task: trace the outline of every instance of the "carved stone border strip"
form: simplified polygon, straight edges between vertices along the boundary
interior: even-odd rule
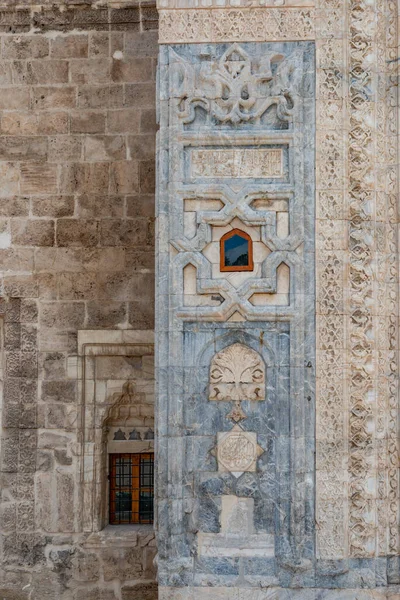
[[[292,7],[311,7],[315,6],[315,0],[158,0],[157,5],[157,10],[168,9],[190,9],[231,8],[258,8],[262,7],[267,8],[274,8],[279,4],[284,6],[285,8]]]
[[[226,8],[159,10],[159,44],[186,43],[227,42],[244,41],[248,42],[255,41],[311,40],[315,38],[315,14],[312,8],[305,9],[289,8]]]
[[[397,169],[398,158],[396,137],[398,124],[396,109],[397,99],[396,73],[397,69],[397,33],[396,28],[397,6],[394,0],[377,0],[378,34],[376,38],[379,80],[377,90],[376,153],[377,179],[376,210],[377,281],[376,303],[379,308],[376,324],[377,328],[377,365],[378,393],[376,419],[376,463],[378,468],[377,477],[377,555],[397,554],[399,545],[398,534],[398,512],[399,508],[398,485],[398,388],[397,384],[398,376],[397,350],[398,346],[398,243],[396,225],[398,220],[397,201],[398,190]]]
[[[317,557],[327,559],[340,559],[347,555],[347,489],[346,456],[347,452],[346,429],[345,359],[346,335],[344,312],[345,266],[345,186],[346,134],[345,41],[343,37],[343,25],[345,18],[345,2],[339,10],[332,10],[332,1],[320,0],[317,9],[321,19],[317,29],[317,128],[316,151],[316,267],[317,303],[316,428],[316,491]]]

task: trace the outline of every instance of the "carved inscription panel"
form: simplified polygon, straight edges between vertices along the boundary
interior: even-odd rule
[[[283,158],[281,149],[247,149],[219,150],[204,149],[191,151],[191,173],[192,177],[220,178],[273,178],[282,177],[283,173]]]

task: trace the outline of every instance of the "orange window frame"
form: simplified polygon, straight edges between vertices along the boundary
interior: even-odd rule
[[[110,491],[109,520],[110,524],[149,524],[153,523],[153,519],[140,519],[140,494],[146,492],[151,493],[154,489],[154,482],[152,487],[148,486],[141,486],[141,479],[140,466],[142,458],[154,462],[154,453],[123,453],[121,454],[110,454]],[[117,505],[117,493],[123,491],[131,493],[131,518],[123,520],[115,518],[117,513],[116,507]],[[127,476],[130,484],[117,486],[117,461],[124,458],[130,464],[131,474]],[[120,477],[124,477],[123,473]]]
[[[249,234],[239,229],[234,229],[224,234],[220,239],[220,272],[247,271],[253,271],[254,267],[253,256],[253,242]],[[248,264],[240,266],[225,266],[225,241],[229,239],[235,235],[237,235],[245,239],[248,243]]]

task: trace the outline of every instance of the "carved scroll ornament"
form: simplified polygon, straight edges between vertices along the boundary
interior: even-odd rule
[[[229,123],[235,124],[252,121],[260,117],[273,105],[277,105],[277,115],[280,120],[288,121],[291,117],[295,94],[289,89],[291,77],[294,67],[279,54],[270,53],[265,56],[258,67],[257,72],[253,72],[251,58],[238,44],[233,44],[222,56],[218,63],[203,62],[198,71],[174,52],[174,69],[175,93],[180,99],[180,117],[184,123],[191,123],[195,118],[195,108],[200,107],[220,124]]]

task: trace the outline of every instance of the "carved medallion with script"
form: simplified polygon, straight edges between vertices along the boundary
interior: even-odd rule
[[[257,459],[264,451],[257,443],[257,433],[243,431],[240,426],[235,425],[232,430],[228,432],[218,433],[217,457],[218,463],[218,470],[221,472],[230,472],[239,477],[243,472],[256,472],[256,467]]]

